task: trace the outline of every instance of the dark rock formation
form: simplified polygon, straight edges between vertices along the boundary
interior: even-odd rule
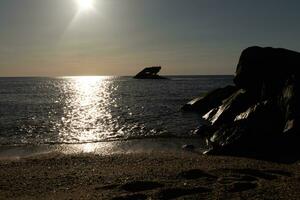
[[[161,66],[156,66],[152,67],[148,67],[144,69],[140,72],[133,78],[137,79],[165,79],[167,78],[158,75],[159,71],[161,70]]]
[[[245,110],[254,103],[254,101],[251,95],[243,89],[240,89],[234,93],[226,99],[222,101],[221,105],[213,109],[205,115],[202,117],[207,120],[212,124],[215,125],[221,124],[228,123],[234,120],[236,116],[237,115]]]
[[[182,107],[183,110],[188,111],[197,111],[201,114],[205,114],[206,113],[217,106],[221,104],[223,100],[233,94],[237,89],[235,86],[227,86],[224,88],[220,88],[208,93],[208,94],[203,97],[199,97],[189,102]]]
[[[297,67],[300,67],[300,53],[284,49],[254,47],[250,47],[242,52],[237,68],[234,80],[235,86],[230,86],[216,90],[208,94],[204,98],[199,98],[189,103],[183,107],[184,110],[195,111],[200,113],[210,123],[199,129],[199,132],[208,143],[209,149],[206,153],[215,154],[227,154],[242,155],[251,154],[255,156],[264,154],[278,156],[278,152],[286,152],[299,156],[300,148],[298,144],[300,136],[299,119],[300,115],[299,110],[299,90],[300,82]]]
[[[285,49],[277,48],[273,48],[249,47],[242,52],[239,62],[237,67],[236,74],[234,81],[237,87],[245,89],[249,91],[258,92],[262,94],[262,98],[267,98],[278,94],[288,79],[294,76],[299,76],[299,73],[297,69],[300,65],[300,53],[292,51]]]

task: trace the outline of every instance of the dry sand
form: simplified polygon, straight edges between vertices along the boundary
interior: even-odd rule
[[[126,200],[131,199],[300,199],[300,163],[288,164],[282,164],[245,158],[210,156],[205,156],[189,152],[175,153],[157,153],[124,154],[104,156],[94,155],[67,155],[53,154],[16,160],[0,161],[0,199],[122,199]]]

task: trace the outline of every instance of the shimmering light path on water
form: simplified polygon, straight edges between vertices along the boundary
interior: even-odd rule
[[[112,131],[113,133],[114,127],[118,127],[118,122],[112,118],[111,110],[111,106],[117,106],[115,100],[110,96],[111,92],[117,89],[117,87],[111,86],[112,81],[108,81],[109,77],[66,77],[67,80],[62,89],[62,93],[67,94],[64,104],[64,115],[62,118],[60,126],[59,133],[63,142],[69,141],[90,142],[96,141],[103,138],[109,138],[113,136]]]
[[[0,78],[0,148],[4,148],[13,146],[52,145],[82,144],[81,151],[90,152],[101,146],[94,147],[94,143],[113,141],[119,142],[132,140],[157,139],[167,138],[171,139],[182,138],[194,138],[194,132],[201,123],[200,117],[193,113],[184,113],[180,111],[181,106],[192,98],[201,95],[214,88],[221,87],[232,83],[232,76],[187,76],[172,77],[168,80],[136,80],[129,77],[101,77],[70,77],[48,78]]]

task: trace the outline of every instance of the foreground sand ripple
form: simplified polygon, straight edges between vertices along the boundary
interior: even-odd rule
[[[173,153],[127,154],[105,156],[85,155],[68,156],[55,154],[10,161],[0,161],[0,199],[113,199],[117,200],[144,199],[300,199],[300,167],[299,163],[289,164],[283,164],[244,158],[203,156],[191,153],[185,152],[181,153]]]

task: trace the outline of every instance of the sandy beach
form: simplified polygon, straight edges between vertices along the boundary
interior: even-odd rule
[[[104,156],[89,154],[68,155],[56,154],[50,154],[13,160],[1,160],[0,165],[0,199],[125,199],[245,199],[300,199],[300,167],[299,162],[288,164],[277,163],[246,158],[211,156],[204,156],[196,153],[184,152],[163,152],[119,154]]]
[[[0,0],[0,200],[208,200],[300,200],[300,24],[300,0],[272,1],[251,0],[246,1],[172,0]]]

